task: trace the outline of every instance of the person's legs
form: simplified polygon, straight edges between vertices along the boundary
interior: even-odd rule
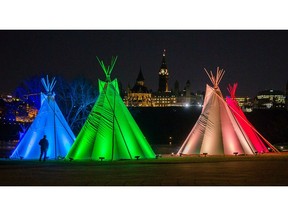
[[[41,161],[43,155],[43,151],[41,150],[39,161]]]
[[[44,157],[43,161],[46,161],[46,157],[47,151],[44,151]]]

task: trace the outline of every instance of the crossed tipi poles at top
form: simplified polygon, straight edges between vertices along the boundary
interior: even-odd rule
[[[46,81],[45,78],[41,78],[41,82],[43,86],[46,91],[47,95],[52,95],[52,92],[55,86],[56,82],[55,77],[52,78],[51,82],[49,82],[49,79],[47,74],[46,77]]]
[[[217,76],[214,76],[211,70],[210,73],[205,69],[207,68],[204,68],[205,71],[213,85],[215,89],[218,88],[219,84],[223,77],[225,73],[224,69],[221,69],[218,67],[217,66],[216,75]]]
[[[116,57],[112,56],[111,63],[111,64],[106,67],[103,60],[101,60],[96,56],[97,59],[100,65],[106,76],[106,81],[110,82],[111,81],[111,77],[110,76],[112,72],[118,57],[117,55]]]

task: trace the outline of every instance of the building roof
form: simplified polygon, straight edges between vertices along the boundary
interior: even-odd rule
[[[144,81],[145,80],[143,75],[141,67],[140,66],[140,70],[138,76],[136,80],[137,82],[140,81]]]
[[[136,83],[131,90],[132,93],[149,93],[149,91],[147,87],[142,85],[140,85]]]
[[[285,95],[283,91],[270,89],[268,90],[266,90],[258,92],[257,96],[258,95]]]
[[[140,66],[140,70],[135,84],[131,90],[132,93],[149,93],[149,91],[147,87],[145,85],[144,87],[144,78],[141,67]],[[143,82],[143,83],[139,83],[142,82]]]

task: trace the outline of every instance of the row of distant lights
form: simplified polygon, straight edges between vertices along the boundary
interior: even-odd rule
[[[10,126],[12,124],[14,123],[14,125],[19,124],[19,125],[24,123],[16,123],[18,122],[14,119],[8,118],[10,119],[3,117],[4,118],[0,117],[0,119],[6,120],[7,121],[11,121],[9,122]],[[7,124],[5,122],[2,124]],[[12,123],[11,122],[12,120]]]
[[[7,120],[4,116],[3,119],[5,120],[14,121],[16,120],[10,118],[8,119],[7,117]],[[1,115],[0,118],[1,119],[2,119]]]

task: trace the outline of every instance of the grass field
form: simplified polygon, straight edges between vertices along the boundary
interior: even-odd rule
[[[142,160],[102,161],[48,161],[44,162],[19,160],[0,160],[0,185],[5,186],[288,186],[288,153],[271,154],[273,153],[254,156],[196,156],[187,156],[181,157],[177,156],[165,155],[158,159]]]

